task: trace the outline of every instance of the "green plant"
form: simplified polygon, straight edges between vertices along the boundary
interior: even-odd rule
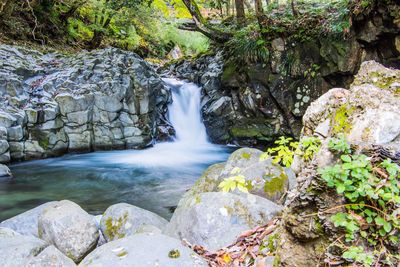
[[[243,192],[248,193],[248,189],[249,185],[246,181],[244,176],[240,174],[239,174],[241,170],[237,167],[235,167],[231,172],[232,176],[224,179],[218,186],[223,192],[228,192],[233,191],[237,188],[239,190]]]
[[[311,136],[313,137],[306,137],[302,138],[300,142],[299,149],[296,151],[306,162],[311,160],[314,156],[320,149],[321,144],[321,140],[319,138],[315,137]]]
[[[295,155],[301,156],[305,162],[310,161],[319,150],[321,145],[320,139],[316,137],[303,137],[300,142],[293,141],[293,138],[281,137],[273,143],[277,146],[270,148],[268,148],[267,151],[260,156],[260,160],[262,161],[272,157],[273,159],[273,163],[280,164],[285,167],[289,167],[292,165],[293,161]]]
[[[333,215],[331,219],[336,227],[340,227],[344,229],[347,242],[360,238],[364,239],[372,246],[380,246],[382,251],[386,251],[386,258],[390,258],[389,248],[394,246],[399,243],[400,221],[399,215],[400,207],[400,166],[389,159],[378,162],[375,161],[371,162],[371,158],[365,155],[351,153],[350,145],[342,137],[339,139],[333,139],[329,141],[329,148],[340,155],[340,163],[319,170],[322,179],[325,180],[328,186],[334,188],[339,195],[343,195],[347,203],[341,206],[347,212],[340,212]],[[370,257],[358,255],[361,258],[352,258],[354,248],[342,256],[366,263],[371,261]]]
[[[344,153],[348,154],[351,153],[351,148],[349,144],[346,140],[344,135],[339,135],[339,137],[330,139],[328,143],[328,147],[331,151]]]
[[[316,64],[312,64],[311,67],[306,70],[303,75],[304,75],[305,78],[309,76],[312,78],[315,78],[317,74],[321,67],[320,65]]]
[[[375,258],[371,253],[368,253],[364,252],[364,248],[360,246],[350,246],[343,254],[343,258],[355,261],[355,262],[363,264],[363,266],[368,267],[372,266],[374,262]]]
[[[292,140],[294,139],[289,137],[287,138],[282,136],[277,140],[274,142],[277,146],[272,148],[268,148],[267,152],[263,153],[260,157],[261,161],[265,160],[271,157],[273,158],[273,163],[280,164],[286,167],[290,167],[293,161],[294,156],[298,148],[299,144],[299,143]]]

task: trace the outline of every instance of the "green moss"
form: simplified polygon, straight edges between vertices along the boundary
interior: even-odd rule
[[[168,257],[173,258],[178,258],[180,257],[180,253],[178,249],[176,249],[169,251],[168,256]]]
[[[116,255],[121,258],[125,257],[128,253],[128,252],[124,250],[120,252]]]
[[[243,154],[242,152],[242,157],[245,159],[249,160],[251,158],[251,154],[244,152]]]
[[[39,145],[44,149],[47,150],[49,146],[49,140],[46,138],[40,138],[38,141]]]
[[[127,220],[128,216],[129,215],[125,212],[123,216],[118,218],[117,220],[113,221],[112,217],[107,218],[105,223],[106,227],[105,233],[109,238],[110,240],[119,239],[125,237],[125,233],[121,233],[120,231],[125,224]]]
[[[228,81],[229,80],[235,75],[236,71],[236,66],[233,64],[227,64],[224,69],[222,75],[221,79],[224,81]]]
[[[265,194],[269,197],[273,197],[277,193],[282,192],[284,191],[287,184],[288,177],[287,176],[283,170],[280,175],[281,176],[276,176],[269,180],[266,180],[264,184],[264,190]],[[271,176],[268,174],[265,175],[269,178]]]
[[[280,261],[281,263],[280,256],[278,255],[276,255],[274,260],[273,267],[280,267]]]
[[[352,127],[352,125],[349,121],[349,117],[353,114],[356,108],[354,107],[349,106],[349,104],[344,104],[336,110],[332,122],[333,135],[334,134],[336,135],[342,133],[347,134],[351,131]]]
[[[400,78],[395,76],[389,76],[379,72],[371,72],[368,77],[363,77],[363,79],[367,79],[362,81],[356,80],[354,84],[359,85],[367,83],[372,84],[377,87],[384,90],[390,90],[390,86],[394,83],[396,82],[400,82]],[[393,91],[396,95],[400,93],[400,87]]]
[[[268,241],[267,246],[269,250],[269,252],[273,253],[274,251],[275,253],[277,246],[276,248],[277,244],[277,239],[278,235],[275,233],[268,236]]]

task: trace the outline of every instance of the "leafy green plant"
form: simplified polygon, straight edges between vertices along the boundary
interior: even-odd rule
[[[224,192],[228,192],[233,191],[237,188],[239,190],[243,192],[248,193],[248,189],[249,185],[246,181],[244,176],[240,174],[239,174],[241,170],[237,167],[235,167],[231,172],[231,174],[235,176],[233,176],[226,178],[220,183],[218,187]]]
[[[343,195],[347,203],[341,207],[347,211],[337,213],[330,218],[336,227],[340,227],[344,229],[347,242],[360,238],[364,238],[371,246],[380,246],[382,251],[389,251],[388,247],[392,247],[399,243],[400,221],[399,215],[400,207],[400,166],[389,159],[386,159],[380,162],[375,161],[371,162],[371,158],[365,155],[351,153],[350,145],[342,138],[329,140],[329,148],[335,152],[339,153],[340,159],[340,163],[319,170],[322,179],[326,181],[328,187],[334,188],[339,195]],[[342,256],[366,264],[365,266],[370,266],[371,257],[360,254],[358,258],[353,257],[355,249],[352,249]],[[385,257],[390,258],[390,252]]]
[[[348,154],[351,153],[351,148],[349,144],[346,140],[344,135],[339,135],[339,137],[330,139],[328,143],[328,147],[331,151],[344,153]]]
[[[225,44],[225,48],[227,59],[233,62],[240,63],[246,62],[247,63],[256,62],[265,63],[268,61],[270,53],[269,54],[268,44],[262,37],[259,29],[257,24],[251,24],[237,31],[233,37]]]
[[[343,254],[343,258],[355,261],[355,262],[363,264],[363,266],[368,267],[372,266],[374,262],[375,258],[371,253],[367,253],[365,252],[363,247],[359,246],[350,246]]]
[[[267,152],[263,153],[260,157],[261,161],[265,160],[271,157],[273,158],[273,163],[280,164],[286,167],[290,167],[293,161],[294,156],[298,148],[299,144],[299,143],[292,140],[294,139],[289,137],[287,138],[282,136],[277,140],[274,142],[277,146],[272,148],[268,148]]]
[[[287,137],[281,137],[273,143],[277,146],[270,148],[268,148],[267,151],[260,156],[260,160],[262,161],[272,157],[273,159],[273,163],[280,164],[285,167],[289,167],[292,165],[295,154],[303,158],[304,161],[310,161],[319,150],[321,145],[320,139],[316,137],[303,137],[300,142],[293,141],[293,138]]]
[[[321,140],[319,138],[315,137],[311,136],[313,137],[306,137],[302,138],[300,142],[299,149],[296,151],[306,162],[311,160],[314,156],[320,149],[321,144]]]

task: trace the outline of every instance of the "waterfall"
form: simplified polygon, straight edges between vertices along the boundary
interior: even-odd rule
[[[168,111],[168,116],[171,123],[175,130],[176,133],[175,142],[182,142],[193,145],[198,145],[207,144],[208,140],[205,127],[201,118],[201,106],[200,102],[201,96],[201,91],[199,87],[193,83],[188,83],[171,78],[163,80],[171,89],[173,103],[170,104]]]
[[[115,153],[116,155],[107,160],[116,164],[128,164],[140,167],[151,167],[174,168],[178,166],[181,168],[190,168],[197,164],[206,164],[210,162],[216,162],[225,160],[228,154],[226,148],[210,143],[207,136],[205,127],[201,118],[201,90],[197,85],[171,78],[167,78],[163,81],[170,87],[173,101],[168,108],[168,118],[175,130],[176,134],[174,140],[170,142],[157,143],[153,147],[143,150],[133,150]]]

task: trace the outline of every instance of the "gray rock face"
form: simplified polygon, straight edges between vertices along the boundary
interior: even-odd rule
[[[64,254],[76,262],[78,262],[88,253],[95,248],[99,237],[98,229],[95,222],[94,218],[87,213],[78,205],[68,200],[63,200],[54,205],[51,206],[44,209],[39,217],[38,225],[39,237],[50,244],[52,244]]]
[[[28,235],[38,237],[38,220],[40,215],[44,209],[50,207],[55,206],[58,202],[48,202],[37,207],[33,209],[27,211],[16,216],[6,220],[0,223],[0,227],[6,227],[11,229],[23,235]]]
[[[191,243],[201,245],[211,250],[215,250],[234,242],[239,234],[244,231],[266,223],[281,210],[280,206],[266,199],[250,194],[242,196],[229,193],[214,192],[210,193],[203,193],[191,198],[185,198],[181,200],[170,222],[167,226],[164,233],[175,238],[186,239]]]
[[[28,267],[76,267],[76,264],[70,259],[63,254],[56,248],[53,246],[49,246],[46,248],[39,254],[35,257],[31,259],[27,262],[25,266]]]
[[[111,241],[135,234],[139,232],[146,232],[146,226],[152,226],[157,228],[163,230],[168,221],[157,215],[153,213],[143,209],[124,203],[119,203],[111,206],[106,210],[101,219],[100,226],[102,232],[107,241]]]
[[[243,61],[237,62],[234,58],[223,57],[221,52],[211,55],[204,55],[192,61],[186,60],[170,65],[167,72],[200,84],[203,88],[202,113],[209,137],[215,142],[222,143],[234,143],[243,146],[264,146],[269,145],[278,137],[284,135],[291,135],[300,136],[302,126],[301,119],[311,102],[317,99],[331,88],[336,87],[348,88],[363,61],[368,60],[375,60],[383,63],[387,66],[400,67],[398,58],[400,49],[399,27],[392,8],[383,3],[382,7],[376,7],[376,12],[371,12],[369,16],[361,16],[354,20],[352,30],[354,34],[349,38],[338,39],[331,36],[324,36],[313,38],[305,42],[301,42],[280,38],[273,39],[269,48],[269,60],[265,62],[249,62]],[[385,34],[387,32],[393,33],[390,37]],[[222,51],[229,55],[230,51]],[[381,52],[384,46],[385,53]]]
[[[183,246],[180,241],[164,235],[158,234],[137,234],[110,242],[98,248],[89,254],[79,265],[81,267],[107,267],[111,266],[116,267],[151,267],[155,266],[166,267],[205,267],[209,265],[189,248]]]
[[[0,60],[3,64],[0,73],[0,163],[15,160],[39,158],[58,155],[71,151],[87,151],[119,148],[141,148],[150,144],[157,136],[157,129],[166,125],[164,115],[168,104],[171,100],[169,90],[150,65],[133,53],[112,48],[83,53],[73,56],[67,56],[56,54],[42,54],[36,51],[4,45],[0,45]]]
[[[44,241],[35,237],[31,236],[27,236],[21,235],[11,229],[0,227],[0,260],[1,266],[14,267],[18,267],[25,266],[28,261],[32,259],[48,246]]]

